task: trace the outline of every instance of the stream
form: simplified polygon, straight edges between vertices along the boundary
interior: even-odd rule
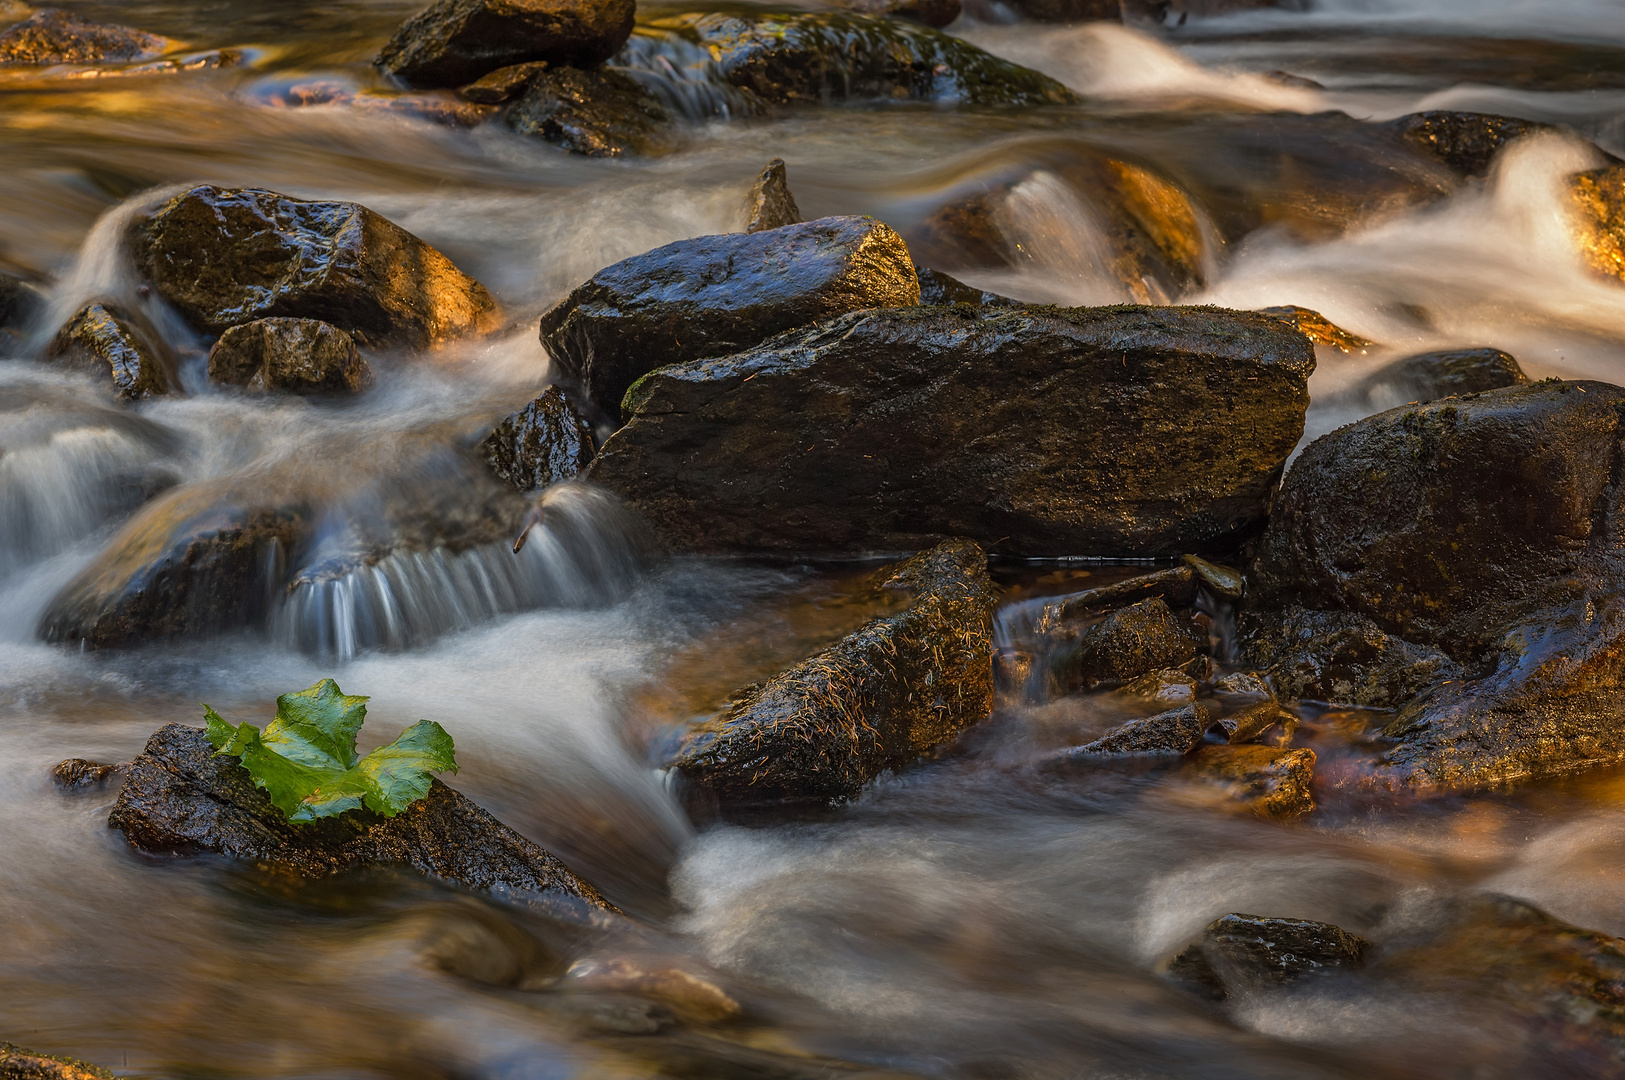
[[[852,804],[787,818],[693,825],[658,767],[662,748],[691,720],[887,609],[862,583],[876,564],[665,557],[605,494],[575,483],[549,491],[547,523],[517,557],[493,547],[407,556],[318,576],[295,600],[270,596],[265,628],[103,652],[41,642],[36,628],[52,596],[94,559],[154,485],[210,491],[287,485],[318,492],[332,552],[400,504],[470,507],[481,497],[456,446],[530,400],[549,379],[536,318],[599,268],[677,239],[743,229],[746,192],[769,158],[784,158],[803,215],[871,214],[905,233],[957,194],[1009,180],[1006,223],[1025,261],[955,275],[1020,300],[1087,306],[1136,300],[1109,268],[1099,218],[1056,176],[1105,152],[1178,176],[1205,216],[1204,282],[1172,300],[1240,308],[1299,304],[1380,345],[1363,354],[1320,349],[1305,440],[1395,403],[1345,392],[1384,361],[1433,349],[1488,345],[1513,353],[1529,376],[1625,381],[1625,288],[1587,272],[1562,216],[1563,178],[1625,152],[1625,6],[1606,0],[1314,0],[1307,11],[1243,11],[1159,29],[960,20],[948,32],[1055,77],[1084,97],[1081,106],[1009,110],[862,103],[694,121],[671,154],[589,160],[493,125],[465,128],[355,101],[386,88],[369,61],[416,0],[131,0],[71,5],[79,14],[245,55],[240,65],[163,75],[70,78],[0,67],[0,269],[50,283],[34,349],[87,300],[136,288],[117,247],[124,222],[185,184],[208,183],[363,203],[441,250],[501,302],[504,330],[443,347],[431,364],[380,356],[376,389],[342,404],[251,397],[209,385],[205,342],[177,318],[158,326],[180,357],[183,395],[117,406],[93,378],[29,359],[0,359],[0,1039],[144,1078],[940,1077],[949,1080],[1099,1078],[1496,1078],[1603,1075],[1483,1001],[1469,978],[1374,985],[1328,981],[1215,1009],[1163,977],[1165,963],[1220,914],[1246,912],[1331,922],[1379,943],[1403,939],[1455,897],[1502,893],[1587,929],[1625,936],[1625,768],[1606,768],[1505,792],[1412,800],[1338,784],[1383,713],[1304,706],[1304,744],[1321,753],[1315,814],[1287,825],[1251,817],[1177,772],[1128,768],[1055,773],[1036,763],[1142,712],[1115,696],[1055,698],[1003,688],[992,716],[931,759],[876,781]],[[363,750],[428,717],[455,736],[460,770],[449,782],[595,885],[630,918],[584,924],[383,869],[314,883],[215,857],[149,858],[105,825],[116,791],[59,792],[50,767],[69,757],[128,762],[164,723],[201,724],[203,701],[232,721],[268,722],[277,696],[328,677],[371,702]],[[1525,139],[1444,197],[1368,147],[1365,124],[1428,109],[1477,110],[1567,126]],[[688,1024],[566,974],[616,959],[691,972],[723,989],[742,1010],[728,1025]],[[1120,579],[1145,567],[993,561],[1005,605]]]

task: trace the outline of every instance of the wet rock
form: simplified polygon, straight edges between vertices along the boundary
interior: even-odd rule
[[[943,272],[916,266],[921,292],[920,302],[922,306],[932,306],[965,303],[980,306],[1018,307],[1023,306],[1020,302],[989,291],[974,288]]]
[[[162,296],[200,329],[219,334],[236,324],[271,316],[320,319],[344,330],[371,347],[428,347],[464,333],[496,328],[497,308],[485,288],[458,270],[441,252],[359,204],[300,200],[262,189],[226,189],[205,185],[183,192],[133,223],[127,238],[138,269]]]
[[[1194,555],[1188,554],[1182,557],[1182,562],[1193,569],[1206,587],[1219,597],[1231,600],[1236,600],[1242,597],[1245,586],[1244,578],[1241,572],[1231,567],[1218,564]]]
[[[571,152],[594,157],[654,155],[665,148],[672,117],[664,105],[639,82],[616,68],[579,69],[571,67],[553,67],[531,78],[525,91],[508,113],[507,123],[516,133],[537,137]]]
[[[52,769],[52,776],[55,786],[65,791],[82,791],[104,787],[111,779],[127,771],[128,765],[106,764],[79,758],[73,758],[61,762]]]
[[[1276,701],[1276,695],[1264,678],[1253,672],[1234,672],[1213,681],[1212,691],[1223,700],[1248,704],[1261,701]]]
[[[1196,657],[1197,643],[1188,623],[1177,618],[1162,598],[1152,598],[1110,613],[1085,632],[1072,653],[1059,661],[1061,681],[1070,689],[1121,685],[1157,669],[1178,667]]]
[[[1314,810],[1312,789],[1316,754],[1308,748],[1292,749],[1260,745],[1201,746],[1194,754],[1189,767],[1192,774],[1221,788],[1259,817],[1281,819],[1299,816]]]
[[[7,333],[19,333],[46,310],[45,296],[32,284],[11,274],[0,273],[0,348],[4,345]]]
[[[1165,668],[1149,672],[1123,685],[1120,692],[1125,696],[1143,698],[1165,707],[1175,707],[1192,703],[1196,700],[1197,681],[1184,671],[1170,668]]]
[[[502,67],[483,76],[458,91],[459,96],[472,103],[483,105],[501,105],[516,98],[528,88],[534,80],[548,70],[549,64],[545,62],[529,62]]]
[[[1049,208],[1071,203],[1070,214],[1090,217],[1100,233],[1109,272],[1121,285],[1125,298],[1144,303],[1166,303],[1205,282],[1208,242],[1202,213],[1186,190],[1158,173],[1136,164],[1097,156],[1085,156],[1066,163],[1033,170],[1024,178],[988,191],[968,195],[940,207],[906,234],[911,248],[923,263],[949,270],[1045,270],[1033,251],[1047,246],[1042,227],[1031,224],[1036,210],[1040,219]]]
[[[1361,968],[1371,948],[1370,943],[1333,925],[1311,921],[1230,913],[1208,925],[1201,938],[1169,963],[1168,974],[1220,1001],[1240,993],[1287,986],[1313,974]]]
[[[39,636],[50,642],[75,642],[91,648],[121,647],[167,637],[200,636],[246,625],[262,614],[270,602],[266,568],[287,556],[309,533],[309,521],[299,507],[238,506],[207,485],[175,490],[144,507],[121,531],[119,537],[57,594],[40,619]]]
[[[914,602],[906,611],[874,619],[840,641],[761,684],[740,690],[725,711],[690,734],[671,764],[688,784],[723,807],[791,801],[839,802],[855,797],[869,780],[953,739],[965,728],[989,716],[992,704],[991,652],[992,612],[996,598],[982,549],[970,541],[950,540],[878,573],[877,586],[907,591]]]
[[[730,234],[679,241],[602,269],[541,318],[540,338],[561,373],[576,382],[593,406],[611,418],[620,418],[623,395],[635,380],[658,367],[746,350],[785,330],[831,318],[856,309],[918,304],[918,283],[905,246],[893,230],[869,217],[833,217],[753,234]]]
[[[788,185],[786,165],[782,158],[770,161],[757,180],[748,199],[746,233],[755,233],[801,223],[803,218]]]
[[[865,15],[882,16],[907,19],[936,28],[946,27],[960,16],[961,10],[961,0],[833,0],[829,6]]]
[[[1615,165],[1577,174],[1569,179],[1573,226],[1583,259],[1593,272],[1605,278],[1625,280],[1625,165]]]
[[[1260,313],[1276,318],[1291,325],[1318,345],[1327,345],[1345,353],[1364,352],[1375,344],[1342,329],[1312,310],[1294,305],[1284,305],[1259,309]]]
[[[1244,651],[1251,661],[1265,668],[1269,679],[1284,697],[1378,708],[1395,708],[1431,688],[1463,678],[1463,667],[1436,649],[1406,641],[1386,633],[1368,617],[1346,612],[1327,612],[1290,608],[1282,612],[1244,615],[1241,624]]]
[[[29,18],[0,32],[0,65],[52,65],[144,60],[160,55],[172,46],[167,39],[126,26],[94,23],[70,12],[52,8],[44,8],[33,13]]]
[[[1506,144],[1529,133],[1551,129],[1551,125],[1520,119],[1477,113],[1438,110],[1405,115],[1384,125],[1411,148],[1439,162],[1462,177],[1486,176],[1493,159]]]
[[[1127,24],[1182,25],[1190,15],[1205,18],[1243,11],[1264,8],[1277,8],[1294,11],[1308,10],[1309,0],[1122,0],[1122,19]],[[1063,2],[1077,2],[1077,0],[1063,0]]]
[[[450,87],[466,84],[500,68],[530,61],[590,67],[611,58],[631,34],[636,6],[632,0],[440,0],[401,25],[374,62],[384,71],[418,87]]]
[[[1196,575],[1189,567],[1181,566],[1132,577],[1111,584],[1064,595],[1049,601],[1041,629],[1054,629],[1107,607],[1123,606],[1150,597],[1159,597],[1172,608],[1189,607],[1197,598]]]
[[[47,355],[68,364],[108,375],[117,398],[130,401],[168,394],[177,382],[175,357],[161,337],[140,314],[109,302],[93,302],[82,309],[64,325],[47,349]]]
[[[210,851],[233,859],[272,864],[308,877],[321,877],[352,868],[375,864],[406,865],[430,877],[508,897],[533,896],[609,912],[616,909],[544,849],[511,830],[470,800],[435,779],[427,796],[390,819],[362,809],[301,826],[289,823],[236,760],[216,755],[202,730],[171,724],[156,732],[134,762],[108,821],[135,848],[155,855]]]
[[[626,425],[606,441],[588,476],[625,498],[673,545],[684,550],[842,552],[916,548],[963,534],[1016,555],[1169,555],[1226,549],[1258,531],[1282,466],[1302,432],[1312,348],[1302,336],[1266,317],[1207,308],[1002,309],[958,307],[867,310],[790,333],[739,355],[665,367],[644,377],[625,398]]]
[[[115,1074],[105,1069],[74,1059],[36,1053],[6,1042],[0,1042],[0,1080],[115,1080]]]
[[[502,421],[480,444],[480,453],[496,474],[522,492],[535,490],[576,478],[590,463],[595,451],[595,442],[590,426],[559,388],[550,386],[523,409]]]
[[[1259,609],[1253,624],[1269,624],[1269,610],[1297,605],[1369,619],[1380,632],[1447,657],[1466,671],[1407,703],[1385,733],[1396,744],[1385,754],[1383,776],[1394,784],[1457,789],[1499,784],[1625,758],[1625,733],[1616,720],[1625,679],[1625,559],[1620,552],[1619,474],[1625,390],[1605,384],[1549,381],[1384,412],[1325,436],[1305,450],[1287,479],[1249,579]]]
[[[1264,700],[1243,707],[1235,712],[1218,719],[1214,725],[1224,733],[1228,744],[1241,744],[1253,742],[1274,727],[1291,728],[1297,726],[1297,718],[1273,700]]]
[[[966,42],[925,26],[897,20],[851,13],[760,14],[743,12],[699,15],[663,22],[683,29],[711,51],[722,75],[734,86],[751,92],[764,101],[780,104],[819,104],[841,99],[917,100],[972,105],[1030,106],[1077,103],[1078,98],[1062,84],[1042,74],[998,58]]]
[[[1079,762],[1094,758],[1128,755],[1185,755],[1200,743],[1209,724],[1209,712],[1204,704],[1197,702],[1126,723],[1093,742],[1063,751],[1053,757],[1052,762]]]
[[[712,981],[675,967],[647,965],[625,959],[592,959],[575,962],[567,972],[561,989],[628,994],[651,999],[668,1008],[682,1021],[698,1024],[715,1024],[737,1017],[742,1012],[740,1004]]]
[[[1368,401],[1378,400],[1426,402],[1452,396],[1460,396],[1525,384],[1530,382],[1514,357],[1498,349],[1478,348],[1424,353],[1405,358],[1386,366],[1363,381],[1354,393]]]
[[[372,385],[372,373],[349,334],[338,328],[315,319],[265,318],[230,328],[219,338],[208,356],[208,373],[211,381],[260,391],[279,390],[300,394],[355,394]]]

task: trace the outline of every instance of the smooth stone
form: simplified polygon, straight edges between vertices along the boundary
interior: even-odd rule
[[[258,391],[280,390],[300,394],[355,394],[371,386],[374,377],[348,332],[314,319],[266,318],[235,326],[225,332],[212,348],[208,358],[208,374],[212,382],[239,386]]]
[[[106,375],[119,400],[134,401],[169,394],[177,381],[177,361],[167,344],[146,319],[134,311],[109,302],[93,302],[76,313],[61,329],[47,348],[46,355],[67,364]]]
[[[523,409],[507,417],[481,442],[479,451],[495,474],[523,493],[575,478],[590,464],[596,449],[592,431],[585,419],[557,386],[550,386]]]
[[[1090,743],[1067,749],[1051,756],[1050,763],[1073,763],[1098,758],[1147,755],[1185,755],[1200,744],[1210,721],[1210,714],[1204,703],[1196,702],[1123,724]]]
[[[918,283],[904,243],[889,227],[868,217],[829,217],[759,233],[706,236],[672,243],[604,268],[540,318],[540,339],[562,375],[576,383],[589,402],[607,417],[620,419],[623,396],[636,380],[659,367],[748,350],[780,332],[859,309],[918,304]],[[892,550],[921,545],[893,545]]]
[[[1225,733],[1227,744],[1241,744],[1252,742],[1276,726],[1291,727],[1297,724],[1297,717],[1283,708],[1275,700],[1265,700],[1245,706],[1235,712],[1219,718],[1214,724]]]
[[[507,66],[496,70],[461,88],[458,93],[464,100],[481,105],[501,105],[517,97],[527,89],[536,78],[549,69],[549,64],[544,60]]]
[[[605,67],[590,69],[556,66],[532,76],[519,100],[510,109],[506,122],[517,133],[538,138],[569,151],[589,157],[648,156],[666,150],[672,118],[665,105],[634,78],[615,68]]]
[[[967,536],[1013,556],[1156,556],[1228,550],[1258,534],[1287,457],[1302,433],[1313,354],[1308,339],[1268,317],[1209,308],[981,309],[962,306],[865,310],[792,332],[734,356],[677,364],[658,354],[643,363],[669,363],[636,382],[622,404],[626,424],[603,444],[588,477],[629,501],[673,547],[686,551],[842,553],[918,549],[950,536]],[[647,348],[618,345],[613,357],[648,356],[660,339],[651,331]],[[790,235],[800,226],[756,236]]]
[[[134,848],[152,854],[216,853],[240,861],[272,864],[312,879],[367,865],[406,865],[431,878],[512,900],[539,899],[593,912],[615,912],[615,908],[547,851],[515,832],[459,792],[434,778],[427,796],[390,818],[363,809],[307,824],[290,824],[236,759],[217,755],[201,729],[171,724],[155,732],[132,765],[108,821]]]
[[[1244,577],[1240,571],[1228,566],[1221,565],[1191,554],[1182,557],[1182,562],[1193,569],[1205,585],[1221,598],[1231,600],[1239,600],[1243,594],[1245,587]]]
[[[1182,670],[1170,668],[1165,668],[1149,672],[1124,684],[1119,691],[1124,696],[1146,699],[1164,708],[1192,704],[1196,699],[1198,681]]]
[[[1023,306],[1020,302],[993,292],[977,289],[944,272],[920,267],[916,263],[916,270],[921,290],[921,306],[933,306],[965,303],[977,306],[1018,307]]]
[[[1087,630],[1070,653],[1056,660],[1057,676],[1066,688],[1093,688],[1122,685],[1158,669],[1180,667],[1195,658],[1198,644],[1188,621],[1177,618],[1164,600],[1155,597],[1111,612]]]
[[[787,802],[835,803],[856,797],[867,783],[888,769],[899,768],[989,716],[992,706],[992,613],[997,598],[982,549],[970,541],[950,540],[876,573],[875,586],[909,593],[913,604],[901,613],[879,617],[827,648],[758,685],[741,689],[724,711],[689,734],[670,764],[698,796],[723,808]]]
[[[319,319],[347,331],[360,343],[375,348],[402,346],[422,349],[466,333],[495,329],[499,314],[489,293],[430,245],[357,203],[298,200],[264,189],[225,189],[202,184],[176,196],[132,222],[127,238],[138,270],[160,295],[200,329],[219,334],[240,323],[272,316]]]
[[[439,0],[401,25],[377,57],[376,64],[387,73],[418,87],[451,87],[469,83],[500,68],[532,61],[590,67],[609,59],[624,44],[634,28],[635,0]]]
[[[788,185],[785,161],[776,158],[769,162],[758,178],[748,198],[746,233],[755,233],[801,223],[803,218]]]
[[[1401,359],[1372,374],[1354,388],[1353,397],[1369,402],[1383,401],[1384,405],[1407,401],[1423,403],[1446,397],[1461,396],[1526,384],[1530,381],[1514,357],[1503,351],[1491,348],[1473,348],[1422,353]]]

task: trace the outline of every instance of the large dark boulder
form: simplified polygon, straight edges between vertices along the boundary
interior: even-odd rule
[[[262,391],[279,390],[300,394],[354,394],[372,385],[372,373],[348,332],[315,319],[266,318],[235,326],[225,332],[212,348],[207,361],[210,381]]]
[[[588,157],[647,156],[664,149],[672,117],[666,106],[635,79],[613,67],[585,70],[572,67],[551,67],[526,79],[524,93],[507,113],[506,123],[517,133],[537,137],[562,148]]]
[[[342,328],[366,345],[426,347],[467,332],[495,328],[496,306],[485,288],[458,270],[442,253],[363,206],[352,203],[300,200],[262,189],[227,189],[202,185],[174,197],[132,223],[127,238],[138,269],[160,295],[200,329],[217,334],[237,324],[269,316],[319,319]]]
[[[1233,547],[1259,531],[1285,460],[1302,434],[1313,351],[1305,337],[1266,317],[1211,308],[981,309],[962,306],[868,310],[793,332],[739,355],[666,367],[647,375],[625,397],[626,425],[606,441],[588,476],[621,495],[680,550],[847,552],[917,548],[962,535],[1019,555],[1166,555]]]
[[[178,388],[177,359],[157,331],[138,313],[111,302],[93,302],[80,310],[63,326],[46,350],[48,357],[107,377],[117,398],[129,401],[164,395]]]
[[[579,411],[556,386],[550,386],[521,410],[500,422],[480,444],[480,452],[494,473],[521,492],[532,491],[575,478],[589,465],[595,452],[595,441],[590,427]]]
[[[588,400],[608,417],[619,418],[623,394],[635,380],[658,367],[747,350],[780,332],[864,308],[918,304],[919,286],[906,246],[892,229],[869,217],[833,217],[752,234],[730,234],[682,240],[622,261],[600,271],[541,317],[540,337],[561,374],[578,384]]]
[[[1618,484],[1625,389],[1600,383],[1551,381],[1390,410],[1324,436],[1306,449],[1287,478],[1249,577],[1247,635],[1267,642],[1277,620],[1314,618],[1291,612],[1298,608],[1362,617],[1398,642],[1373,641],[1372,657],[1382,666],[1392,657],[1400,674],[1430,663],[1441,676],[1453,674],[1440,655],[1463,671],[1405,703],[1386,733],[1396,744],[1385,754],[1384,776],[1399,784],[1447,788],[1481,787],[1625,758],[1625,709],[1625,574]],[[1318,647],[1300,633],[1295,650],[1313,659]]]
[[[749,91],[761,100],[778,104],[818,104],[845,99],[915,100],[957,104],[1026,106],[1077,103],[1077,95],[1052,78],[992,55],[975,46],[924,25],[881,17],[844,12],[761,14],[741,10],[664,21],[710,49],[724,78],[733,86]]]
[[[879,572],[878,587],[905,590],[914,601],[906,611],[875,619],[829,647],[763,683],[742,689],[723,712],[691,733],[671,763],[686,782],[724,807],[790,801],[834,802],[854,798],[869,780],[955,738],[963,729],[989,716],[992,705],[991,639],[996,590],[987,574],[985,553],[970,541],[953,539]]]
[[[91,22],[73,13],[53,8],[42,8],[26,19],[0,32],[0,65],[90,64],[103,62],[144,60],[160,55],[172,46],[168,39],[125,26]]]
[[[405,865],[434,878],[512,898],[537,897],[603,911],[615,910],[600,894],[542,848],[510,829],[472,801],[436,779],[427,796],[388,819],[363,809],[307,824],[291,824],[234,758],[217,755],[201,729],[171,724],[156,732],[132,764],[108,821],[135,848],[153,854],[217,853],[233,859],[273,865],[312,878],[370,865]]]
[[[455,87],[475,80],[499,68],[530,61],[588,67],[609,59],[629,37],[634,24],[635,0],[440,0],[402,24],[377,57],[376,64],[386,72],[419,87]]]
[[[1528,134],[1551,129],[1551,125],[1515,118],[1468,112],[1436,110],[1402,116],[1384,125],[1412,149],[1439,162],[1451,171],[1463,177],[1485,176],[1498,152],[1510,142]]]

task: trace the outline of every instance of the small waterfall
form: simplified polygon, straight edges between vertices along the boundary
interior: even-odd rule
[[[98,529],[108,520],[132,510],[158,490],[174,482],[165,462],[176,449],[174,436],[159,425],[121,410],[84,404],[82,396],[47,384],[12,383],[0,386],[0,578],[59,551]]]
[[[323,562],[297,573],[271,617],[271,635],[286,645],[328,660],[348,660],[367,650],[407,648],[452,630],[465,629],[502,614],[549,607],[582,608],[611,604],[627,596],[649,564],[651,548],[636,520],[609,495],[581,485],[567,484],[551,487],[540,499],[546,520],[531,530],[523,550],[514,554],[508,542],[485,543],[456,552],[444,546],[425,550],[395,550],[374,561]]]
[[[641,83],[678,115],[694,121],[750,115],[760,110],[754,101],[729,83],[706,46],[679,30],[647,26],[640,26],[612,62]]]
[[[1113,265],[1118,256],[1099,212],[1085,202],[1065,180],[1048,170],[1039,170],[1015,186],[998,211],[998,224],[1021,256],[1020,262],[1034,280],[1029,283],[1057,294],[1054,298],[1070,304],[1095,305],[1128,302],[1137,300]],[[1167,302],[1167,296],[1149,297],[1155,302]]]

